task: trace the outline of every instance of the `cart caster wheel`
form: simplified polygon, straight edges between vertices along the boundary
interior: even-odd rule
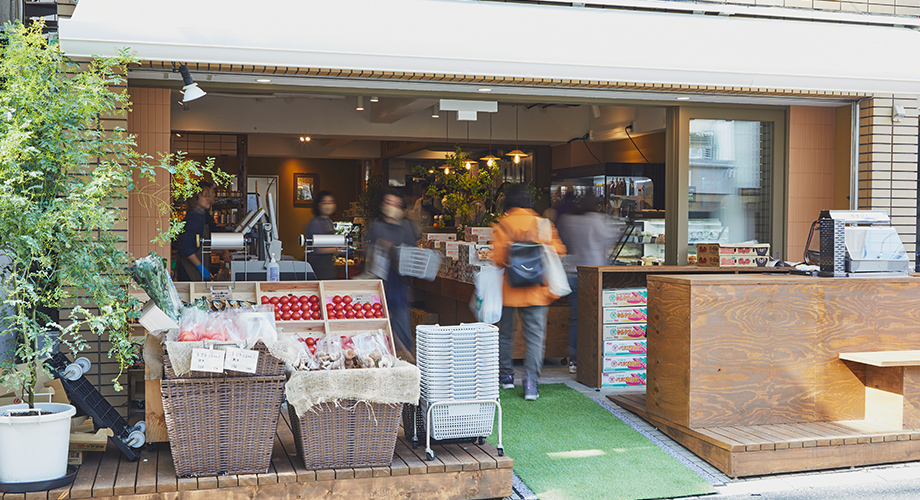
[[[476,444],[479,445],[483,445],[485,442],[485,438],[483,437],[478,437],[476,441]]]
[[[89,359],[85,357],[80,357],[73,363],[68,364],[61,373],[61,377],[70,381],[76,381],[86,372],[90,369],[91,363]]]
[[[140,421],[133,426],[129,428],[129,433],[135,431],[139,431],[143,434],[146,430],[146,422],[144,421]]]
[[[432,452],[426,452],[426,459],[429,461],[433,461],[435,458],[435,454]]]
[[[498,456],[502,457],[504,454],[503,448],[498,448]]]
[[[124,442],[129,446],[133,448],[139,448],[143,446],[146,441],[144,431],[135,430],[129,433],[129,437]]]

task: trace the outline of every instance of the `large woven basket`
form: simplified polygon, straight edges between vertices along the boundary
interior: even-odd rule
[[[267,346],[262,341],[258,341],[251,349],[259,351],[259,359],[256,372],[251,374],[250,373],[227,370],[223,373],[216,373],[196,371],[191,371],[180,377],[175,372],[166,349],[163,350],[163,360],[164,376],[168,379],[191,378],[223,378],[228,376],[237,377],[250,377],[259,376],[266,377],[284,375],[284,362],[269,353]]]
[[[264,473],[268,471],[283,395],[285,376],[268,377],[236,377],[220,379],[161,379],[162,398],[171,451],[177,476],[191,476],[254,473]]]
[[[299,419],[292,405],[288,406],[292,428],[297,448],[307,469],[319,469],[355,467],[388,466],[392,463],[402,404],[383,404],[341,400],[337,403],[322,403],[314,406]]]

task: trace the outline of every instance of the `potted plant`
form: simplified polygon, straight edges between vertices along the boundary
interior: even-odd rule
[[[466,226],[487,226],[501,214],[501,207],[499,206],[501,174],[501,168],[497,162],[491,166],[473,161],[474,166],[467,168],[471,161],[458,145],[455,152],[448,154],[445,161],[446,169],[427,169],[420,165],[415,168],[415,175],[424,179],[428,184],[427,193],[438,199],[443,199],[442,203],[445,213],[452,215],[459,232]]]
[[[117,207],[133,188],[136,179],[172,174],[172,186],[184,195],[193,192],[192,181],[214,171],[212,162],[204,166],[181,158],[161,157],[158,162],[136,152],[134,138],[121,129],[105,130],[101,117],[123,114],[130,105],[125,87],[126,66],[132,60],[126,53],[112,58],[97,58],[81,68],[65,58],[57,44],[43,36],[41,21],[26,29],[21,23],[7,24],[0,40],[0,256],[0,313],[0,344],[12,342],[12,359],[0,360],[0,387],[20,389],[25,404],[0,407],[0,464],[0,483],[28,483],[51,480],[65,476],[71,406],[36,402],[34,387],[43,362],[57,343],[66,344],[74,354],[86,346],[83,335],[105,335],[113,346],[108,354],[124,368],[133,365],[137,347],[131,339],[128,317],[137,317],[136,301],[129,296],[127,267],[131,260],[124,243],[112,230],[122,217]],[[159,210],[169,210],[169,202],[154,195],[150,197]],[[180,227],[160,228],[163,239],[177,233]],[[66,318],[57,318],[62,308],[70,311]]]

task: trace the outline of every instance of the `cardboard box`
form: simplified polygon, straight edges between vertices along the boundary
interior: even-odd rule
[[[83,461],[83,451],[68,451],[68,462],[67,460],[68,465],[81,465]]]
[[[602,360],[602,371],[606,372],[617,371],[629,371],[644,370],[647,368],[646,363],[647,356],[616,356],[604,356]]]
[[[770,244],[697,244],[697,265],[707,267],[724,267],[735,266],[752,267],[757,266],[764,267],[769,260]]]
[[[603,332],[602,341],[637,339],[644,339],[647,335],[647,325],[643,323],[637,323],[635,324],[613,324],[603,325]]]
[[[709,256],[697,257],[697,265],[703,267],[766,267],[769,261],[769,257],[763,256],[726,256],[728,255],[714,256]]]
[[[444,241],[445,248],[445,255],[450,258],[455,260],[459,259],[459,250],[460,246],[464,242],[454,241]]]
[[[466,227],[464,234],[464,239],[470,242],[486,244],[493,240],[493,228],[489,227]]]
[[[419,308],[410,308],[410,324],[411,332],[414,334],[418,325],[437,325],[439,317],[437,313],[430,312]]]
[[[608,372],[602,373],[602,380],[601,387],[623,387],[646,386],[647,374],[645,370],[637,370],[635,371],[628,371]]]
[[[453,233],[425,233],[424,238],[430,241],[456,241],[457,235]]]
[[[138,321],[148,332],[151,332],[166,329],[173,329],[178,328],[178,324],[168,316],[155,304],[153,300],[148,300],[143,309],[140,317]]]
[[[607,307],[603,308],[603,324],[645,323],[647,323],[647,308],[643,306],[641,307]]]
[[[91,433],[70,433],[70,444],[69,449],[72,451],[105,451],[108,439],[113,433],[111,429],[103,428],[98,430],[95,434]]]
[[[642,306],[647,304],[647,288],[619,288],[617,289],[605,289],[602,293],[602,307]]]
[[[647,339],[637,339],[633,340],[615,340],[603,342],[603,356],[627,356],[631,357],[640,356],[646,356],[647,352]]]

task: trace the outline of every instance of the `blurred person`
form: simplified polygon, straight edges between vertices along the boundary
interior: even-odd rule
[[[336,212],[336,200],[330,191],[323,190],[318,193],[314,199],[313,210],[314,217],[304,226],[303,233],[306,239],[312,239],[316,235],[329,235],[336,234],[331,216]],[[307,259],[313,270],[317,280],[330,280],[335,279],[334,257],[338,249],[329,247],[315,248],[308,254]]]
[[[559,217],[557,224],[559,235],[568,252],[563,261],[570,287],[573,292],[567,297],[570,305],[569,358],[569,373],[576,373],[577,302],[577,266],[603,266],[609,264],[609,251],[618,239],[620,230],[615,226],[607,222],[606,217],[597,211],[597,199],[591,191],[578,203],[576,209]]]
[[[199,254],[201,243],[205,240],[210,240],[212,232],[219,232],[219,227],[210,213],[210,209],[214,199],[214,188],[210,182],[198,181],[200,191],[187,200],[187,209],[184,219],[185,224],[182,231],[177,237],[178,261],[176,268],[176,281],[210,281],[212,277],[207,264],[201,261]],[[222,250],[221,255],[225,262],[230,262],[230,254],[229,250]]]
[[[513,346],[514,342],[514,315],[519,313],[522,323],[522,333],[526,344],[524,388],[525,400],[535,400],[539,397],[538,384],[544,359],[545,339],[548,305],[558,298],[550,293],[545,283],[526,287],[511,287],[506,273],[503,285],[503,306],[501,319],[499,323],[500,384],[506,389],[514,388]],[[561,257],[567,251],[551,222],[540,217],[533,209],[533,202],[527,186],[515,183],[505,190],[504,215],[493,226],[493,260],[495,265],[502,268],[508,264],[510,246],[516,242],[529,242],[551,244]],[[550,229],[541,232],[541,226]]]
[[[410,293],[408,286],[408,279],[398,273],[398,247],[402,245],[416,247],[421,235],[418,227],[406,218],[407,214],[405,200],[399,192],[391,188],[382,189],[379,205],[379,214],[368,229],[368,254],[373,253],[369,250],[375,246],[389,256],[388,268],[384,282],[384,288],[391,325],[398,350],[404,351],[409,356],[403,355],[410,361],[414,361],[414,345],[409,318]]]

